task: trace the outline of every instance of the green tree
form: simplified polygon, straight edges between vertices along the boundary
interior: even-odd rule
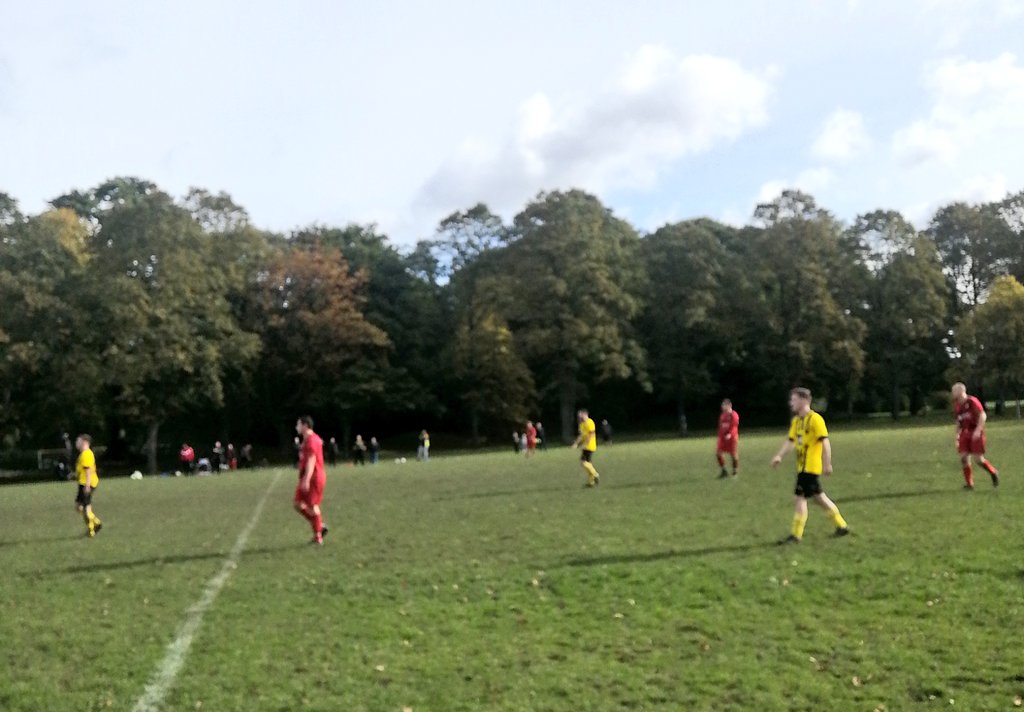
[[[874,380],[887,383],[892,418],[897,418],[902,408],[904,392],[909,388],[912,411],[922,401],[923,395],[943,375],[946,350],[943,342],[948,328],[946,320],[949,301],[949,290],[935,246],[929,237],[921,234],[896,211],[876,211],[859,216],[848,231],[849,236],[862,245],[869,269],[867,309],[864,316],[868,325],[867,350],[868,371]]]
[[[498,314],[487,305],[489,301],[485,298],[465,306],[454,334],[453,355],[453,368],[460,400],[469,416],[472,437],[475,443],[480,440],[480,422],[483,417],[502,424],[522,423],[526,420],[535,395],[535,389],[532,374],[517,350],[512,332]],[[480,286],[486,290],[487,284],[485,280]]]
[[[958,299],[956,306],[965,305],[970,309],[979,303],[989,285],[996,276],[1006,273],[1009,256],[1007,252],[1012,238],[1012,232],[1004,219],[1000,215],[998,205],[970,205],[963,203],[955,203],[939,208],[926,231],[936,245],[945,270],[953,281]]]
[[[99,226],[93,244],[90,278],[102,293],[93,297],[94,330],[97,346],[104,356],[106,381],[111,390],[113,409],[119,416],[140,421],[147,427],[146,449],[150,471],[157,470],[157,446],[160,427],[168,418],[183,415],[205,405],[220,407],[224,401],[224,374],[254,359],[260,347],[257,337],[241,329],[229,302],[224,269],[211,240],[188,212],[159,190],[131,181],[114,181],[93,192],[100,197],[94,214]]]
[[[985,301],[977,307],[961,321],[958,335],[965,366],[969,373],[979,374],[980,379],[996,387],[1001,404],[1009,392],[1017,395],[1017,418],[1021,417],[1020,395],[1024,382],[1024,286],[1012,276],[1003,276],[995,279]]]
[[[584,386],[610,379],[637,379],[647,384],[644,353],[634,333],[633,321],[640,313],[643,272],[639,257],[639,239],[633,227],[610,212],[592,195],[577,190],[542,194],[515,217],[512,243],[502,253],[502,268],[508,279],[506,293],[511,299],[506,317],[543,391],[556,393],[560,411],[562,438],[571,439],[573,430],[573,410]]]
[[[0,427],[17,430],[32,438],[73,425],[97,424],[103,418],[98,400],[102,384],[102,356],[89,344],[89,314],[81,297],[84,290],[93,288],[87,273],[89,229],[71,210],[51,210],[27,219],[19,213],[12,200],[4,211],[7,217],[0,219],[0,305],[0,380]]]
[[[751,272],[765,300],[766,316],[757,359],[770,366],[772,375],[767,380],[773,391],[779,392],[796,383],[803,383],[832,398],[845,394],[850,405],[863,374],[865,326],[853,311],[854,304],[842,302],[858,292],[849,282],[856,273],[854,253],[842,240],[842,228],[832,215],[817,206],[813,198],[798,191],[785,191],[777,200],[756,208],[755,219],[763,226],[751,235]]]
[[[715,226],[706,220],[695,220],[665,226],[641,240],[641,255],[646,273],[644,307],[638,322],[638,329],[647,354],[650,373],[656,392],[675,400],[679,417],[685,417],[687,404],[698,402],[720,390],[721,373],[739,361],[743,348],[736,308],[744,277],[714,228],[728,231],[727,226]]]

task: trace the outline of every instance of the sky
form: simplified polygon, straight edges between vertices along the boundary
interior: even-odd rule
[[[580,188],[593,192],[612,210],[644,231],[699,215],[743,225],[756,206],[790,187],[805,190],[844,221],[878,208],[899,210],[923,228],[937,206],[954,200],[991,201],[1024,188],[1024,0],[734,0],[713,2],[697,0],[438,0],[148,1],[0,0],[0,190],[18,199],[24,212],[42,212],[51,198],[121,175],[141,176],[180,197],[192,186],[230,193],[260,227],[281,231],[317,224],[375,223],[402,246],[431,236],[441,218],[482,201],[508,220],[541,191]]]

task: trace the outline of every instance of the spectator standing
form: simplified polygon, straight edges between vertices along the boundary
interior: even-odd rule
[[[422,462],[425,462],[429,460],[429,455],[430,443],[429,434],[424,428],[419,435],[419,443],[417,451],[417,459]]]
[[[512,437],[513,451],[516,455],[520,453],[521,445],[521,439],[519,431],[512,431]]]
[[[353,448],[353,460],[355,465],[366,465],[366,459],[367,447],[361,435],[357,434]]]
[[[612,427],[607,419],[602,419],[601,430],[602,442],[606,444],[611,444],[613,437],[613,431]]]
[[[335,437],[331,437],[329,441],[328,452],[327,452],[329,464],[332,466],[336,465],[340,451],[337,441]]]
[[[221,441],[215,441],[210,460],[213,473],[219,473],[222,467],[225,463],[225,453]]]
[[[237,452],[233,444],[229,443],[227,446],[226,451],[227,466],[229,470],[233,471],[237,470],[238,466]]]
[[[251,443],[246,443],[241,450],[241,466],[247,469],[251,469],[254,466],[253,461],[253,447]]]
[[[546,449],[546,435],[543,424],[539,420],[536,424],[537,438],[538,445],[542,449]]]
[[[377,464],[379,460],[380,444],[376,437],[371,437],[368,450],[371,464]]]

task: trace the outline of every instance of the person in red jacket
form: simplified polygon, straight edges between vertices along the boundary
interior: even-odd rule
[[[730,399],[724,399],[721,404],[721,413],[719,419],[718,435],[716,451],[716,458],[720,468],[719,479],[729,477],[725,465],[725,454],[729,455],[731,459],[732,471],[732,477],[737,477],[739,463],[738,448],[739,414],[734,410]]]
[[[187,473],[191,473],[194,471],[195,461],[195,450],[187,443],[183,443],[179,455],[180,465],[183,472]]]

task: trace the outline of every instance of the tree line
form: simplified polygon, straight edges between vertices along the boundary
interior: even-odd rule
[[[751,416],[778,414],[780,394],[797,382],[813,388],[832,412],[919,412],[950,378],[961,378],[998,400],[1020,396],[1024,371],[1024,191],[996,203],[943,205],[921,231],[897,211],[875,210],[845,224],[803,192],[789,191],[757,209],[742,228],[703,218],[672,223],[644,235],[593,196],[580,190],[542,192],[508,223],[481,204],[447,216],[430,238],[402,251],[373,225],[310,226],[285,235],[260,229],[229,195],[195,188],[178,200],[147,180],[121,178],[56,197],[41,214],[24,215],[15,200],[0,192],[0,433],[3,449],[46,446],[63,430],[126,433],[157,469],[158,442],[190,431],[287,447],[295,414],[312,412],[349,441],[355,427],[399,434],[427,425],[480,442],[499,438],[528,417],[557,414],[562,438],[569,438],[576,406],[590,402],[621,420],[667,430],[685,418],[702,425],[719,397],[729,396]]]

